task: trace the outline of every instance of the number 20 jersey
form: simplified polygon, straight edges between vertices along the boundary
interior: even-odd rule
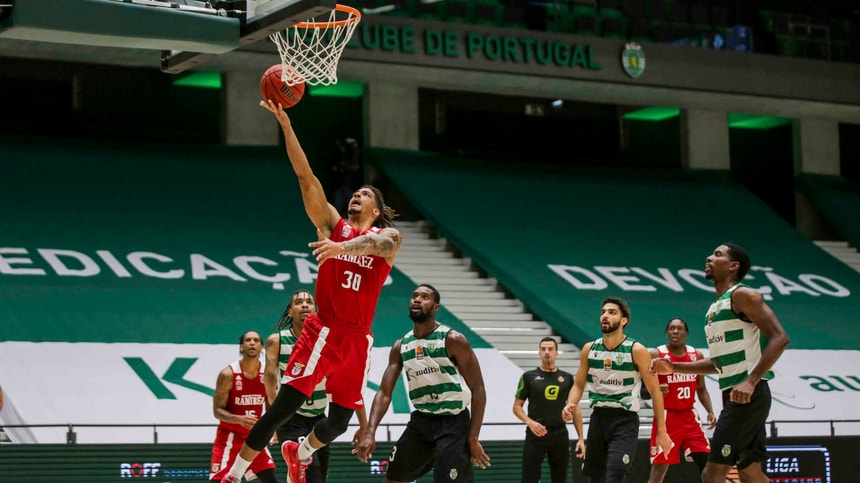
[[[346,325],[364,329],[369,332],[371,327],[381,289],[391,270],[385,258],[374,255],[353,256],[349,255],[341,255],[324,262],[319,268],[315,292],[319,318],[324,325]],[[330,237],[335,242],[346,241],[368,233],[379,233],[380,228],[374,226],[362,233],[341,219],[335,227]]]
[[[673,410],[684,409],[690,409],[694,407],[697,384],[697,374],[686,374],[675,373],[666,375],[658,375],[660,384],[668,383],[669,388],[669,392],[663,396],[664,404],[664,408]],[[674,362],[693,362],[698,359],[695,348],[688,345],[686,347],[686,353],[682,356],[677,356],[671,353],[666,345],[660,345],[657,349],[659,356]]]

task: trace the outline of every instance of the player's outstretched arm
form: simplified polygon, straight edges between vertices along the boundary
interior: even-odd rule
[[[486,404],[486,394],[483,377],[478,359],[468,341],[464,335],[452,330],[447,333],[446,344],[446,349],[472,393],[469,444],[472,464],[483,469],[490,465],[490,458],[484,450],[479,440],[479,435],[483,420]]]
[[[289,117],[281,106],[269,100],[261,101],[260,105],[274,114],[281,126],[285,139],[286,149],[289,160],[298,179],[306,212],[312,222],[326,237],[330,236],[340,217],[336,209],[327,201],[325,192],[319,180],[312,171],[308,160],[291,125]]]
[[[659,358],[650,360],[650,367],[649,372],[654,375],[677,373],[702,374],[717,374],[718,370],[713,364],[710,358],[703,359],[692,362],[673,362],[667,359]]]
[[[382,418],[389,408],[394,387],[403,369],[403,363],[400,354],[402,338],[392,346],[389,356],[389,362],[384,372],[380,386],[373,400],[364,435],[358,438],[358,445],[353,451],[361,462],[366,462],[371,458],[376,446],[375,433]]]

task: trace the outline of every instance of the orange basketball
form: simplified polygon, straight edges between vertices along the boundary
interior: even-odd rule
[[[285,109],[291,107],[300,101],[303,95],[305,88],[305,84],[300,82],[290,86],[281,80],[282,72],[282,64],[276,64],[267,69],[261,79],[260,86],[262,96],[264,100],[272,100],[275,104],[279,103]]]

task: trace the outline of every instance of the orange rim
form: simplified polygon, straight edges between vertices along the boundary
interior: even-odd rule
[[[336,4],[335,10],[350,14],[350,16],[343,20],[319,22],[317,21],[312,21],[300,22],[296,24],[296,27],[301,28],[329,28],[345,26],[356,22],[360,20],[361,15],[360,11],[352,7],[346,5]]]

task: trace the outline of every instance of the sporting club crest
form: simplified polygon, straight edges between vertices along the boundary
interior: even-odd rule
[[[644,71],[646,65],[644,52],[641,46],[633,41],[625,44],[624,49],[621,54],[622,65],[626,73],[633,78],[638,78]]]

